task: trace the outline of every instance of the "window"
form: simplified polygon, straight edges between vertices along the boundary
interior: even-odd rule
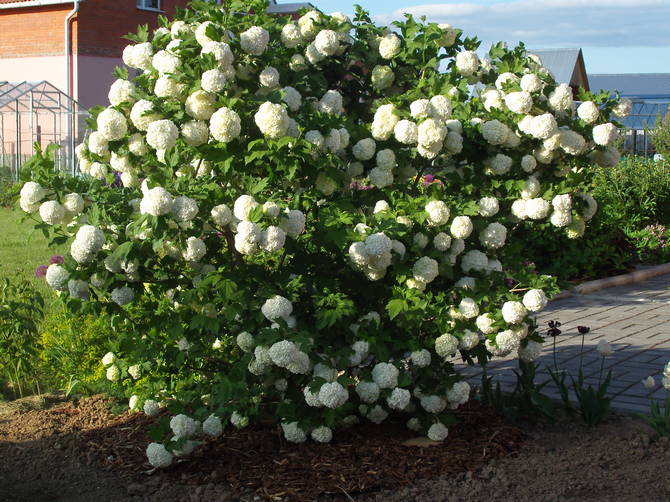
[[[136,0],[137,8],[145,10],[161,10],[161,0]]]

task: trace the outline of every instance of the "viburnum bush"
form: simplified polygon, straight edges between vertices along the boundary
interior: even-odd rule
[[[562,227],[570,238],[580,238],[597,205],[588,192],[592,164],[616,164],[617,127],[609,115],[624,115],[630,104],[582,90],[577,108],[569,85],[558,84],[536,56],[497,43],[482,60],[476,52],[480,43],[448,25],[420,22],[409,16],[388,28],[375,25],[360,7],[353,20],[340,13],[305,12],[297,21],[267,14],[264,0],[229,2],[225,7],[197,1],[152,33],[142,27],[123,53],[124,63],[138,72],[120,69],[109,93],[110,107],[93,110],[92,132],[78,150],[82,176],[63,179],[53,169],[49,155],[39,153],[32,161],[34,179],[21,190],[21,208],[42,218],[37,226],[56,234],[55,243],[70,242],[70,257],[47,268],[46,279],[73,311],[104,312],[111,317],[115,342],[103,360],[109,381],[131,398],[130,407],[154,415],[167,406],[147,453],[153,466],[168,466],[174,455],[192,451],[200,434],[219,435],[226,422],[238,427],[275,416],[289,442],[330,441],[334,430],[366,420],[381,424],[391,413],[405,414],[408,427],[438,441],[446,438],[452,410],[468,400],[470,388],[455,370],[456,355],[473,364],[512,353],[531,361],[542,347],[531,316],[544,308],[556,282],[527,266],[520,229]]]

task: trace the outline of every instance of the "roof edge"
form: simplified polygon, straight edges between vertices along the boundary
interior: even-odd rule
[[[69,4],[74,3],[73,0],[17,0],[10,3],[0,3],[0,10],[5,9],[12,9],[33,7],[37,7],[53,5],[64,4]],[[81,3],[85,0],[80,0]]]

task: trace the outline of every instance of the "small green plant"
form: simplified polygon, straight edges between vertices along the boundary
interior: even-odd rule
[[[663,385],[666,389],[663,409],[662,412],[658,401],[650,397],[656,386],[655,379],[651,376],[641,382],[649,392],[648,396],[650,400],[650,415],[640,414],[637,415],[646,421],[659,435],[666,436],[670,436],[670,363],[668,363],[665,368],[662,380]]]
[[[654,130],[652,132],[652,142],[657,152],[663,155],[666,159],[670,159],[670,105],[668,108],[668,112],[664,117],[658,116]]]
[[[605,340],[601,340],[596,349],[601,357],[601,363],[597,388],[590,385],[585,386],[583,373],[580,360],[580,367],[577,382],[571,377],[573,388],[578,401],[579,409],[581,415],[586,424],[593,426],[597,425],[603,421],[609,412],[611,399],[607,394],[613,371],[609,370],[604,380],[602,378],[605,358],[610,356],[613,352],[612,348]]]
[[[639,260],[644,263],[662,263],[670,260],[670,232],[666,226],[658,223],[649,225],[642,229],[627,232],[628,236],[635,245]]]
[[[38,342],[39,336],[38,325],[43,316],[44,300],[42,295],[30,281],[17,275],[11,277],[6,277],[0,280],[0,374],[14,396],[23,397],[25,392],[33,385],[39,394],[39,384],[35,376],[35,370],[38,351]]]

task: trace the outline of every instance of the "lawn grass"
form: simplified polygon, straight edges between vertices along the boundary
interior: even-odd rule
[[[40,265],[48,265],[51,255],[67,253],[67,249],[64,245],[53,248],[48,248],[48,241],[41,232],[33,230],[33,220],[20,221],[24,214],[19,210],[0,207],[0,278],[12,277],[16,274],[34,281],[39,290],[45,295],[45,299],[48,305],[53,294],[43,278],[41,279],[35,277],[35,269]]]

